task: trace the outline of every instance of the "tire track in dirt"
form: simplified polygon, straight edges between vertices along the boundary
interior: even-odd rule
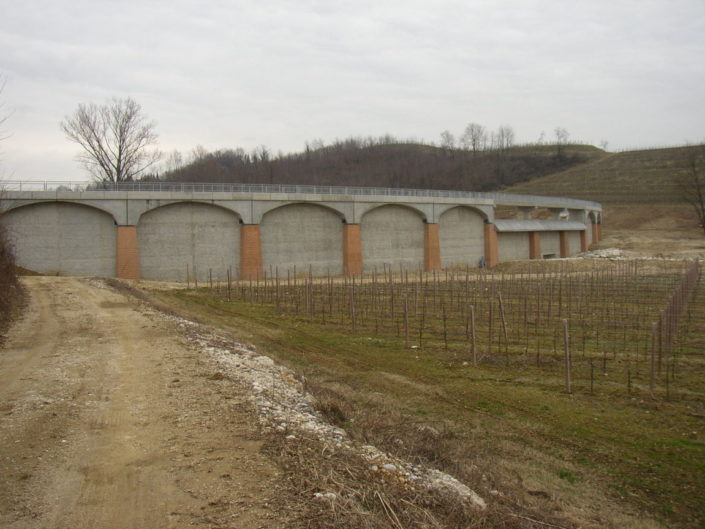
[[[217,374],[217,365],[178,338],[166,321],[95,280],[38,277],[25,279],[32,297],[24,318],[11,329],[5,348],[0,354],[0,526],[11,528],[64,528],[87,527],[115,528],[206,527],[280,527],[285,524],[274,508],[280,480],[278,469],[259,451],[260,443],[241,388]]]

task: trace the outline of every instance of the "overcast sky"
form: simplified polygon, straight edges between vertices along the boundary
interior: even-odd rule
[[[458,136],[470,121],[495,129],[504,123],[513,126],[518,142],[536,142],[543,131],[551,139],[557,126],[567,129],[572,139],[598,145],[607,140],[610,150],[705,141],[705,0],[566,1],[562,0],[370,1],[300,0],[216,1],[0,0],[0,74],[7,78],[2,100],[10,116],[3,126],[9,137],[1,143],[0,175],[5,179],[83,180],[88,176],[74,158],[79,150],[62,134],[58,123],[81,103],[103,103],[112,97],[132,96],[156,125],[161,150],[187,152],[199,144],[208,149],[266,146],[274,153],[300,151],[307,140],[390,134],[435,143],[446,128]]]

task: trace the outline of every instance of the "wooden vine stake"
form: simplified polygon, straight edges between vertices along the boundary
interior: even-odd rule
[[[650,368],[650,394],[652,398],[654,398],[655,380],[656,356],[656,351],[658,343],[658,324],[654,322],[652,325],[652,341]]]
[[[566,390],[568,394],[572,394],[571,377],[571,357],[569,343],[568,319],[562,319],[563,328],[564,332],[564,343],[565,365],[565,380]]]
[[[470,323],[471,345],[471,351],[474,365],[477,365],[477,353],[476,344],[475,321],[475,313],[474,306],[470,305]]]
[[[408,348],[409,346],[409,316],[408,297],[406,294],[404,297],[404,327],[405,347]]]

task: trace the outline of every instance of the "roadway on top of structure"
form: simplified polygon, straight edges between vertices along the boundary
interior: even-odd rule
[[[524,207],[572,208],[597,210],[601,212],[602,206],[598,202],[562,197],[524,195],[492,192],[488,193],[480,192],[449,190],[340,186],[265,184],[229,183],[146,182],[118,182],[60,181],[34,181],[8,180],[0,183],[3,191],[24,192],[47,192],[54,191],[58,193],[111,192],[129,193],[133,192],[162,193],[236,193],[341,195],[356,197],[388,196],[424,198],[454,198],[490,201],[497,205]]]

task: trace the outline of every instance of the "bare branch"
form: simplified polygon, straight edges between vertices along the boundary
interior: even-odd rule
[[[146,119],[139,104],[130,98],[121,99],[113,98],[110,103],[100,106],[93,104],[86,105],[80,104],[72,116],[67,116],[59,125],[69,139],[79,144],[84,151],[76,157],[95,178],[100,181],[120,182],[132,180],[157,163],[162,154],[158,150],[149,148],[157,144],[157,136],[154,131],[155,123]]]
[[[10,113],[4,110],[4,104],[0,99],[0,141],[4,140],[8,138],[7,134],[3,132],[3,126],[10,116]],[[0,96],[4,91],[7,80],[5,76],[0,75]]]

